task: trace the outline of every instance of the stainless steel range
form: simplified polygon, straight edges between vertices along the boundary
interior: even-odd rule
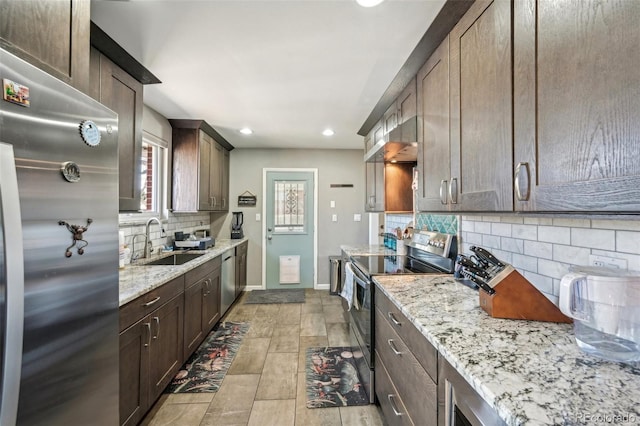
[[[457,240],[455,235],[444,234],[435,232],[417,232],[410,243],[405,244],[407,248],[407,255],[374,254],[370,255],[351,255],[343,259],[343,271],[350,269],[353,273],[353,290],[354,296],[352,306],[349,312],[349,318],[351,342],[361,380],[372,404],[376,401],[373,389],[374,371],[373,357],[374,327],[374,300],[375,294],[372,280],[375,275],[402,274],[453,274],[457,252]],[[343,287],[347,285],[347,273],[343,273]]]

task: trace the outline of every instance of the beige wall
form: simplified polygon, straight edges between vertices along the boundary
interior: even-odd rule
[[[364,211],[364,179],[365,173],[361,150],[243,149],[233,149],[230,156],[230,211],[242,211],[244,215],[244,235],[249,238],[248,267],[248,286],[262,286],[261,262],[263,245],[262,234],[263,217],[260,222],[256,221],[256,213],[262,214],[263,195],[262,190],[263,168],[318,168],[318,263],[317,280],[318,284],[328,284],[329,280],[328,256],[340,254],[340,244],[361,244],[367,242],[367,217]],[[220,222],[221,229],[218,235],[221,238],[229,238],[230,232],[231,214],[220,216],[212,215],[212,228],[216,222]],[[237,197],[247,190],[258,196],[256,207],[237,207]],[[330,184],[354,184],[353,188],[330,188]],[[362,215],[362,222],[354,222],[353,217],[356,213]],[[331,222],[332,213],[339,217],[337,222]],[[336,208],[329,207],[331,200],[335,201]]]

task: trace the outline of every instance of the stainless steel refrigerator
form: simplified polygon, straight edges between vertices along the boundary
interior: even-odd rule
[[[2,362],[1,368],[0,425],[118,425],[118,224],[117,115],[96,101],[5,51],[0,49],[0,77],[4,94],[0,102],[0,335]]]

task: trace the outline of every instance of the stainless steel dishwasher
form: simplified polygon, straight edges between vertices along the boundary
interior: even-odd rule
[[[222,258],[222,274],[221,297],[221,316],[224,315],[235,299],[235,247],[223,253]]]

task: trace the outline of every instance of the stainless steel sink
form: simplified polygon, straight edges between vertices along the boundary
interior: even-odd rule
[[[169,256],[154,260],[154,261],[139,264],[143,266],[154,265],[181,265],[192,260],[198,258],[204,254],[198,253],[177,253]]]

